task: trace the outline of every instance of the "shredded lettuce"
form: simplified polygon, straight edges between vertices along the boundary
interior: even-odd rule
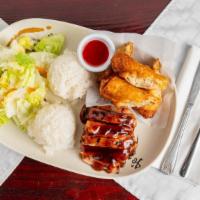
[[[42,77],[38,68],[43,68],[47,71],[49,66],[56,56],[60,54],[61,51],[64,44],[64,36],[60,34],[53,35],[49,35],[41,39],[38,43],[29,36],[21,36],[15,40],[14,39],[9,47],[0,46],[0,126],[6,123],[11,119],[18,127],[24,131],[26,131],[27,127],[30,122],[35,116],[38,110],[42,107],[45,102],[47,80]],[[35,51],[37,52],[30,52]]]
[[[45,94],[45,89],[41,88],[39,88],[29,94],[27,93],[26,93],[24,98],[22,99],[18,99],[16,102],[16,111],[15,120],[17,120],[20,124],[20,128],[21,126],[26,127],[29,121],[34,118],[35,115],[38,110],[42,105]]]
[[[11,62],[7,62],[0,64],[0,68],[1,70],[0,75],[1,73],[0,80],[0,87],[6,88],[8,90],[15,88],[18,88],[23,87],[21,88],[29,87],[33,87],[35,83],[36,69],[34,63],[34,59],[33,59],[28,55],[24,53],[19,53],[15,56],[15,60]]]
[[[32,52],[28,55],[33,58],[37,67],[45,67],[43,68],[48,69],[50,65],[54,60],[56,56],[57,55],[47,52]]]
[[[30,120],[34,117],[38,109],[42,106],[46,92],[45,88],[45,84],[42,84],[40,87],[36,88],[19,89],[10,93],[4,100],[4,104],[6,116],[13,119],[18,124],[21,129],[21,126],[26,127],[26,126]]]
[[[22,66],[29,67],[34,65],[35,63],[34,59],[29,55],[24,53],[19,53],[17,54],[16,54],[15,58],[17,63]]]
[[[14,55],[20,52],[25,53],[25,51],[24,47],[23,47],[19,44],[17,40],[13,40],[10,45],[9,48],[6,49],[13,51]]]
[[[45,85],[46,85],[45,81],[36,70],[34,59],[27,54],[23,53],[18,53],[15,57],[14,61],[1,64],[1,68],[0,85],[1,90],[0,91],[3,97],[3,106],[5,110],[5,115],[9,118],[13,119],[17,126],[24,129],[27,125],[29,121],[33,118],[36,112],[41,106],[43,103],[46,91]]]
[[[0,126],[4,125],[5,124],[9,121],[9,119],[6,115],[4,108],[0,108]]]
[[[29,120],[31,112],[31,104],[25,99],[17,99],[15,103],[16,103],[16,113],[15,115],[19,121],[22,125],[27,124],[25,123]]]
[[[24,52],[24,49],[23,48],[18,46],[17,44],[13,44],[12,48],[4,47],[0,46],[0,64],[4,62],[11,62],[16,54],[20,52]]]
[[[7,117],[9,117],[9,118],[15,115],[16,115],[16,101],[21,98],[25,98],[24,97],[25,90],[20,88],[21,89],[15,90],[13,91],[8,94],[4,99],[3,103]]]
[[[15,116],[11,118],[19,129],[20,129],[24,132],[28,131],[27,130],[27,127],[21,123],[19,119],[18,120],[17,116]]]
[[[56,34],[54,35],[46,36],[42,38],[41,39],[35,46],[34,49],[36,52],[42,52],[40,51],[48,52],[58,55],[60,54],[64,45],[64,36],[61,34]]]
[[[26,35],[23,35],[17,38],[17,40],[18,44],[26,50],[30,50],[29,51],[33,50],[34,45],[34,41],[33,40],[30,36]]]
[[[34,107],[39,107],[45,96],[45,88],[37,88],[37,89],[29,94],[30,93],[26,93],[26,100]]]

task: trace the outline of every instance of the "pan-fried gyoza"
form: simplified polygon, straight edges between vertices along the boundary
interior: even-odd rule
[[[119,107],[124,106],[132,107],[134,109],[145,118],[152,118],[156,112],[159,108],[162,101],[162,93],[168,86],[170,81],[168,77],[165,76],[160,73],[161,64],[159,59],[155,59],[155,60],[152,66],[145,65],[139,62],[135,59],[131,57],[134,51],[133,43],[129,42],[124,44],[117,49],[115,54],[112,59],[111,64],[111,69],[107,70],[102,77],[100,85],[100,95],[105,98],[112,101],[112,103]]]

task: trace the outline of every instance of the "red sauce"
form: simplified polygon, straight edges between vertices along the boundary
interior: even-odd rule
[[[83,57],[86,63],[94,67],[97,67],[105,63],[108,58],[109,54],[109,52],[108,48],[104,42],[97,40],[93,40],[86,44],[86,45],[83,51]]]

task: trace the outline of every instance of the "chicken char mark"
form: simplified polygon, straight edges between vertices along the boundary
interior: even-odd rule
[[[133,137],[129,136],[126,136],[122,138],[112,138],[98,137],[94,137],[84,132],[84,133],[81,138],[81,140],[82,144],[91,146],[100,147],[104,148],[105,147],[116,149],[126,149],[130,147],[134,142]]]
[[[87,134],[95,137],[99,137],[114,138],[123,138],[129,135],[133,135],[133,128],[129,127],[130,126],[125,126],[109,124],[104,123],[100,122],[93,121],[87,120],[86,124],[84,129]]]
[[[82,109],[80,116],[82,123],[86,123],[87,120],[89,120],[103,122],[109,124],[114,124],[118,125],[129,126],[135,128],[136,124],[136,120],[133,114],[128,111],[128,109],[122,108],[120,110],[115,109],[110,106],[106,106],[92,107],[86,108],[85,105]]]

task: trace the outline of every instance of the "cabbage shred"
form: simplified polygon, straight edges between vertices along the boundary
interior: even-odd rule
[[[54,59],[53,55],[57,56],[61,53],[64,43],[64,36],[60,34],[56,34],[54,35],[46,36],[42,38],[37,42],[27,35],[21,36],[15,40],[11,43],[10,47],[6,47],[0,46],[0,113],[0,126],[4,125],[11,120],[20,128],[25,131],[27,127],[30,122],[35,116],[38,110],[43,106],[45,102],[46,86],[46,80],[38,71],[38,67],[45,67],[47,66],[38,66],[37,55],[36,53],[34,57],[30,55],[33,52],[41,52],[38,58],[41,58],[43,53],[45,56],[45,65],[46,65],[48,58]],[[41,65],[44,63],[40,62]]]

